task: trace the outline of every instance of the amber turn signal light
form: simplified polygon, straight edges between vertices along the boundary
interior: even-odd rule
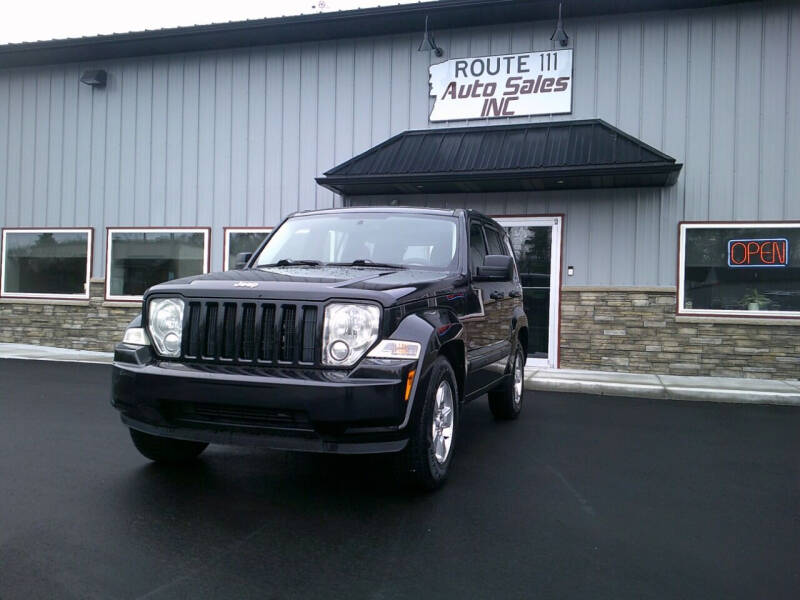
[[[414,370],[409,370],[407,377],[406,384],[404,396],[404,401],[408,401],[409,399],[416,371]]]

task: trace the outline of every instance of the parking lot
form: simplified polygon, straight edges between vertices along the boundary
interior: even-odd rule
[[[419,494],[394,484],[383,458],[302,455],[213,446],[192,467],[168,468],[151,465],[136,452],[109,401],[109,366],[0,359],[0,598],[478,598],[791,598],[800,590],[800,410],[791,408],[641,400],[562,394],[527,394],[524,415],[514,423],[494,423],[484,399],[468,406],[463,412],[456,461],[449,483],[439,493]]]

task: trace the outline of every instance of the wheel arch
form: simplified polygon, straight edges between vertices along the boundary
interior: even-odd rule
[[[450,363],[455,374],[458,387],[458,396],[459,402],[463,402],[466,378],[466,349],[463,340],[459,339],[454,339],[442,345],[439,349],[438,354],[446,358]]]
[[[522,348],[524,356],[527,356],[528,352],[529,335],[527,326],[522,326],[519,330],[517,334],[517,342]]]

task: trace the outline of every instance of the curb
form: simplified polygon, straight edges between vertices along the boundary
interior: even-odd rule
[[[746,380],[751,389],[723,385],[722,380],[715,386],[706,386],[692,385],[692,379],[688,377],[679,383],[664,384],[659,376],[653,376],[656,381],[649,383],[643,383],[620,381],[603,381],[581,377],[571,378],[567,376],[550,377],[547,373],[538,371],[525,377],[526,389],[542,391],[579,393],[597,395],[646,398],[654,399],[744,404],[760,404],[794,406],[800,406],[800,386],[789,382],[764,380],[764,388],[779,387],[784,389],[759,389],[759,380]],[[626,374],[618,374],[622,380]]]
[[[32,360],[77,363],[100,364],[111,364],[113,360],[113,353],[97,351],[67,349],[29,344],[7,343],[0,343],[0,359]]]
[[[113,356],[107,359],[103,358],[98,359],[94,359],[63,357],[39,356],[36,357],[20,355],[0,355],[0,359],[40,361],[47,362],[77,363],[84,364],[110,365],[113,361]]]

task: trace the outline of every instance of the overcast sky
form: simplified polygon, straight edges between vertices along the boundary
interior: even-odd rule
[[[345,10],[381,5],[385,6],[411,2],[415,0],[162,0],[5,0],[0,11],[0,44],[74,37],[221,22],[299,14]]]

